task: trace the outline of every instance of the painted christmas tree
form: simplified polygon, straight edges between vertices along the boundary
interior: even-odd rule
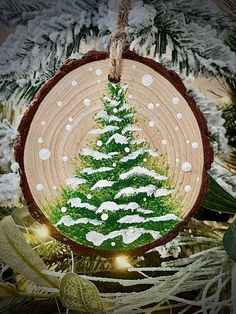
[[[174,189],[167,176],[167,167],[161,163],[158,152],[150,148],[144,139],[140,137],[142,129],[138,127],[134,109],[130,108],[126,101],[126,96],[128,85],[115,84],[109,83],[108,88],[108,94],[102,98],[104,110],[96,114],[95,119],[98,127],[89,132],[96,140],[94,147],[81,149],[79,156],[79,165],[76,170],[76,176],[67,180],[69,187],[63,191],[61,199],[53,207],[51,214],[51,221],[62,233],[84,246],[105,249],[117,250],[134,248],[156,240],[172,229],[180,220],[176,212],[176,206],[172,196]]]

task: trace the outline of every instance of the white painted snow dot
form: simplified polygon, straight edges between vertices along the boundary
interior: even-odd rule
[[[150,127],[153,128],[155,124],[155,122],[154,121],[150,121],[149,124]]]
[[[53,186],[53,190],[56,190],[58,188],[55,186]]]
[[[105,213],[101,215],[101,219],[104,221],[106,221],[108,218],[108,214]]]
[[[97,76],[101,76],[102,74],[102,70],[100,69],[96,69],[95,73],[96,73]]]
[[[136,69],[136,65],[133,64],[132,67],[134,69]]]
[[[71,83],[71,84],[73,87],[77,86],[77,81],[75,80],[74,79]]]
[[[188,144],[191,142],[188,140],[185,142]]]
[[[198,147],[198,143],[197,142],[193,142],[192,144],[192,148],[195,149],[199,148]]]
[[[180,161],[177,157],[176,162],[177,163],[181,162]]]
[[[129,147],[125,147],[125,152],[129,153],[130,152],[130,148]]]
[[[185,192],[187,192],[187,193],[191,191],[191,189],[192,189],[190,185],[186,185],[184,188]]]
[[[37,184],[36,187],[37,192],[38,191],[42,191],[44,188],[43,184]]]
[[[92,72],[93,71],[93,67],[90,66],[88,70],[90,71],[88,72]]]
[[[43,149],[40,149],[39,154],[39,156],[41,160],[48,160],[51,156],[51,151],[50,153],[49,149],[45,148],[41,148]]]
[[[179,113],[176,115],[177,119],[182,119],[182,117],[183,117],[181,113]]]
[[[150,87],[153,83],[153,77],[151,75],[147,74],[146,74],[144,75],[143,75],[141,80],[143,85],[148,87],[149,85]]]
[[[117,113],[118,111],[117,107],[116,109],[115,107],[113,110],[114,113]]]
[[[173,105],[174,104],[178,104],[179,102],[179,98],[177,97],[173,97],[172,100]]]
[[[72,126],[69,124],[67,125],[65,126],[67,127],[65,127],[67,131],[71,131],[72,130]]]
[[[178,131],[179,129],[180,128],[176,126],[175,129],[175,131]]]
[[[64,162],[68,161],[69,157],[68,159],[68,156],[64,155],[62,158],[62,159]]]
[[[162,145],[167,145],[167,140],[163,139],[162,141]]]
[[[160,103],[156,103],[155,107],[156,105],[156,108],[158,108],[160,107]]]
[[[101,147],[103,144],[101,140],[98,140],[96,144],[97,144],[97,146]]]
[[[69,117],[68,120],[69,122],[73,122],[73,118],[71,117]]]
[[[153,103],[149,103],[148,106],[149,111],[150,110],[154,110],[154,104]]]
[[[181,169],[185,172],[189,172],[192,168],[191,163],[186,161],[186,162],[183,163],[181,168],[183,168]]]
[[[68,210],[67,209],[66,207],[62,207],[61,210],[62,213],[64,213]]]
[[[41,125],[44,126],[46,124],[45,121],[41,121]]]
[[[89,193],[87,196],[87,199],[91,199],[92,197],[91,193],[90,195]]]
[[[63,102],[62,101],[58,101],[57,104],[58,107],[62,107],[63,106]]]
[[[146,162],[147,160],[147,158],[144,158],[143,161]]]
[[[147,201],[147,199],[145,198],[143,198],[143,201]]]
[[[115,246],[116,245],[115,242],[111,242],[111,246]]]
[[[115,167],[116,167],[116,163],[113,163],[112,166]]]
[[[131,94],[127,97],[130,99],[134,98],[133,97]]]
[[[91,104],[91,100],[87,98],[85,100],[84,98],[84,102],[83,100],[85,106],[90,106]]]
[[[40,144],[44,142],[43,138],[41,137],[40,136],[37,140],[38,144],[39,142]]]
[[[199,176],[196,181],[199,182],[200,180]]]

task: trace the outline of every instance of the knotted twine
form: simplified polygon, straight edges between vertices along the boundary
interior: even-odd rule
[[[127,34],[124,29],[127,24],[128,20],[129,11],[131,6],[131,1],[133,0],[120,0],[118,11],[118,15],[117,22],[116,31],[112,33],[110,42],[109,57],[109,71],[108,78],[110,82],[116,83],[120,81],[121,75],[121,64],[122,56],[126,43]]]

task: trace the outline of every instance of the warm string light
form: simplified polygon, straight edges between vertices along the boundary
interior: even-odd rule
[[[116,264],[118,268],[123,269],[127,269],[132,268],[132,265],[128,262],[128,258],[125,256],[119,256],[117,257],[116,258]]]
[[[47,227],[45,226],[39,226],[35,228],[34,227],[34,232],[36,233],[38,237],[43,238],[47,238],[45,237],[49,236],[49,231]]]

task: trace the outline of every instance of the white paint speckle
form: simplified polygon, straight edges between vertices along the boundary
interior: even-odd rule
[[[90,195],[89,193],[87,196],[87,199],[91,199],[92,197],[91,193]]]
[[[176,163],[179,163],[180,161],[177,157],[176,159]]]
[[[102,70],[100,69],[96,69],[95,73],[96,73],[97,76],[101,76],[102,74]]]
[[[182,117],[183,117],[181,113],[179,113],[176,115],[177,119],[182,119]]]
[[[66,162],[69,160],[68,156],[64,155],[62,158],[63,161]]]
[[[191,189],[192,189],[190,185],[186,185],[184,188],[185,192],[187,192],[187,193],[191,191]]]
[[[38,191],[42,191],[44,188],[43,184],[37,184],[36,187],[37,192]]]
[[[179,129],[180,128],[176,126],[175,129],[175,131],[178,131]]]
[[[45,148],[41,148],[43,149],[40,149],[39,154],[39,156],[41,160],[48,160],[51,156],[51,151],[50,153],[49,149]]]
[[[104,221],[106,221],[108,218],[108,214],[105,213],[101,215],[101,219]]]
[[[127,97],[130,99],[134,98],[133,97],[131,94]]]
[[[142,76],[141,80],[143,85],[149,87],[147,86],[151,86],[153,83],[153,77],[151,75],[147,74],[146,74]]]
[[[77,81],[75,80],[74,79],[71,83],[71,84],[73,87],[77,86]]]
[[[40,136],[37,140],[38,144],[39,142],[40,144],[44,142],[43,138],[41,137]]]
[[[193,142],[192,144],[192,148],[195,149],[199,148],[198,147],[198,143],[197,142]]]
[[[146,162],[147,162],[147,158],[144,158],[143,161]]]
[[[160,103],[156,103],[155,105],[157,109],[158,108],[160,107]]]
[[[188,144],[191,142],[188,140],[185,142]]]
[[[200,180],[200,178],[198,176],[196,181],[199,182]]]
[[[144,196],[143,201],[147,201],[147,200]]]
[[[117,113],[118,111],[117,107],[116,109],[115,107],[113,110],[114,113]]]
[[[86,99],[85,98],[83,102],[84,104],[84,105],[88,107],[89,106],[91,105],[91,100],[87,98]]]
[[[149,127],[153,128],[155,126],[155,122],[154,121],[150,121],[149,123]]]
[[[58,188],[55,186],[53,186],[53,190],[56,190]]]
[[[111,242],[111,246],[115,246],[117,244],[115,242]]]
[[[73,122],[73,118],[71,117],[69,117],[68,120],[69,122]]]
[[[129,153],[130,152],[130,148],[129,147],[125,147],[125,152]]]
[[[63,102],[62,101],[58,101],[57,104],[58,107],[62,107],[63,106]]]
[[[132,66],[133,69],[136,69],[136,65],[134,63]]]
[[[72,126],[69,124],[67,125],[65,126],[67,127],[65,127],[67,131],[71,131],[72,130]]]
[[[162,141],[162,145],[167,145],[167,140],[163,139]]]
[[[64,213],[68,210],[67,209],[66,207],[62,207],[61,210],[62,213]]]
[[[97,146],[101,147],[103,144],[101,140],[99,140],[96,142]]]
[[[181,168],[183,168],[181,169],[185,172],[189,172],[192,168],[191,163],[186,161],[186,162],[183,163]]]
[[[149,111],[150,110],[154,110],[154,104],[153,103],[149,103],[148,106]]]
[[[112,166],[115,167],[116,167],[116,163],[113,163]]]
[[[172,99],[172,103],[176,105],[179,104],[179,98],[177,97],[173,97]]]
[[[88,72],[92,72],[93,71],[93,67],[90,66],[88,70],[90,71]]]
[[[41,125],[44,126],[46,124],[45,121],[41,121]]]

